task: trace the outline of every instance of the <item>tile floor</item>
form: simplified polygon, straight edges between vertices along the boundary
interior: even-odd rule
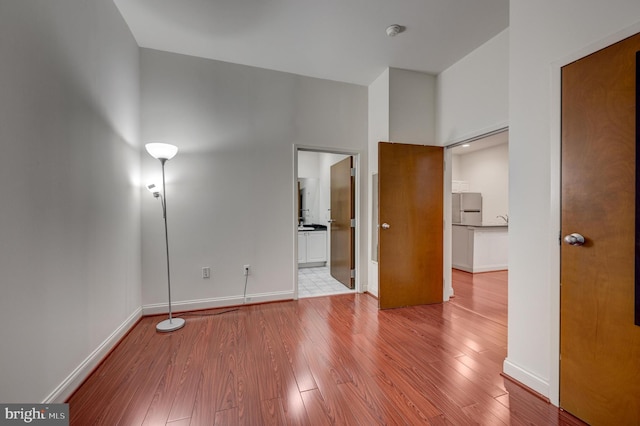
[[[351,290],[335,279],[331,276],[328,267],[313,267],[311,268],[299,268],[298,273],[298,297],[303,298],[337,294],[352,293],[356,290]]]

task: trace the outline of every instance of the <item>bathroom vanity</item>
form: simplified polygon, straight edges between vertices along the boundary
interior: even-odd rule
[[[320,225],[305,225],[298,227],[298,266],[301,268],[306,267],[325,266],[327,261],[327,230],[326,226]]]

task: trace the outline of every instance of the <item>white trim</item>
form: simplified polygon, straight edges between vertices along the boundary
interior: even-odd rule
[[[277,301],[281,301],[292,300],[294,295],[293,291],[284,291],[280,292],[276,292],[255,294],[247,295],[246,299],[246,303],[261,303]]]
[[[550,316],[550,368],[549,393],[542,393],[548,396],[552,404],[559,406],[560,366],[560,252],[558,241],[561,230],[561,178],[561,71],[562,67],[636,34],[640,32],[640,22],[614,33],[596,42],[590,44],[556,61],[549,64],[551,87],[549,111],[550,112],[550,221],[557,224],[557,228],[551,230],[549,237],[550,273]],[[532,387],[530,383],[523,381],[528,386]]]
[[[479,130],[468,133],[464,135],[448,141],[443,142],[442,146],[447,147],[451,147],[454,145],[458,145],[463,143],[470,142],[495,134],[508,130],[509,126],[508,121],[504,121],[484,128]]]
[[[545,396],[549,395],[550,386],[548,381],[511,362],[508,357],[503,364],[503,372],[512,378],[524,384],[533,390]]]
[[[292,145],[293,151],[293,166],[292,189],[292,204],[290,209],[291,221],[294,229],[292,238],[293,248],[293,254],[292,258],[293,266],[293,273],[292,282],[294,283],[293,288],[293,296],[294,300],[298,300],[299,289],[298,274],[299,276],[298,259],[298,233],[297,229],[298,219],[297,209],[298,191],[298,178],[299,174],[298,169],[298,153],[299,149],[297,144]]]
[[[500,266],[496,266],[495,269],[488,269],[484,270],[478,269],[474,271],[468,268],[457,265],[453,265],[452,256],[452,226],[451,221],[452,167],[453,162],[451,148],[458,146],[464,143],[470,143],[509,130],[508,122],[502,122],[468,134],[464,136],[444,143],[444,175],[443,198],[443,216],[444,220],[443,233],[443,301],[449,301],[451,297],[454,297],[454,290],[452,284],[452,268],[460,269],[469,272],[483,272],[506,269],[508,265]]]
[[[452,238],[452,181],[452,166],[453,160],[451,150],[444,147],[443,152],[444,169],[443,176],[443,233],[443,302],[447,302],[455,295],[452,283],[452,274],[453,258],[452,253],[453,249]]]
[[[549,292],[550,314],[549,323],[550,353],[549,376],[549,393],[543,394],[548,396],[552,404],[559,406],[560,346],[560,246],[558,241],[561,230],[561,128],[561,67],[573,61],[567,58],[567,62],[551,64],[550,70],[551,76],[551,92],[549,109],[550,113],[550,212],[550,224],[555,224],[548,237],[550,262],[549,269],[550,288]]]
[[[138,308],[106,339],[66,378],[41,402],[45,404],[52,403],[62,403],[76,390],[93,371],[110,351],[117,345],[120,340],[137,322],[141,317],[142,309]]]
[[[246,302],[242,295],[234,296],[172,302],[172,309],[173,313],[199,310],[242,305],[245,303],[263,303],[267,302],[292,300],[295,296],[293,291],[275,292],[251,294],[246,295]],[[168,313],[168,303],[160,303],[156,304],[148,304],[142,306],[142,310],[143,316],[155,315]]]
[[[460,270],[471,273],[483,273],[487,272],[508,271],[508,264],[502,264],[486,265],[479,267],[468,266],[462,265],[453,264],[451,268]]]

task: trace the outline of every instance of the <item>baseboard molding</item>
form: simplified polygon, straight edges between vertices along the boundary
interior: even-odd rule
[[[52,403],[61,403],[65,402],[93,371],[105,357],[119,342],[124,335],[135,325],[142,315],[142,308],[137,308],[110,336],[106,339],[52,392],[41,402],[45,404]]]
[[[173,313],[233,306],[247,304],[252,304],[287,300],[291,300],[295,297],[293,291],[279,292],[252,294],[246,296],[246,300],[241,296],[235,296],[192,300],[186,301],[172,302],[172,309]],[[145,316],[168,313],[168,303],[162,303],[160,304],[148,304],[142,306],[142,315]]]
[[[145,305],[137,309],[106,339],[59,385],[41,402],[45,404],[65,402],[93,371],[105,357],[119,342],[122,338],[137,322],[141,317],[151,315],[168,313],[168,303],[164,304],[157,304]],[[246,301],[240,296],[184,301],[172,303],[173,312],[197,310],[240,305],[289,300],[293,299],[293,291],[287,291],[246,295]]]
[[[549,399],[550,391],[550,385],[547,381],[532,373],[512,362],[507,357],[503,364],[503,372],[511,378],[530,388],[544,397]]]
[[[366,292],[363,292],[363,294],[366,294],[376,299],[377,300],[379,300],[378,296],[368,291],[364,291]]]
[[[503,372],[502,371],[501,376],[508,380],[510,382],[518,386],[543,401],[549,404],[551,404],[551,402],[549,398],[539,393],[528,386],[517,380],[507,374]]]
[[[455,297],[454,289],[451,287],[445,287],[443,290],[443,301],[449,301],[450,299]]]
[[[453,264],[452,268],[460,270],[471,273],[495,272],[500,271],[508,270],[508,265],[506,264],[487,265],[479,267],[470,267],[465,265],[461,265]]]

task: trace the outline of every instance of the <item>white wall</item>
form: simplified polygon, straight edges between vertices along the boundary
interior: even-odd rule
[[[369,99],[368,106],[369,120],[368,137],[369,161],[368,184],[369,200],[373,199],[372,175],[377,174],[378,170],[378,142],[383,141],[430,145],[435,145],[436,113],[436,77],[429,74],[392,68],[387,68],[369,87]],[[368,249],[369,280],[367,290],[374,295],[378,297],[378,267],[377,262],[372,260],[372,251],[376,249],[370,245]],[[369,239],[375,246],[377,230],[372,213],[372,206],[368,206],[368,231]]]
[[[389,71],[388,67],[368,88],[368,151],[369,157],[367,181],[369,201],[378,198],[373,196],[373,191],[378,190],[372,187],[372,176],[378,172],[378,143],[381,141],[389,141]],[[365,290],[378,297],[378,263],[372,260],[376,244],[377,240],[377,225],[372,214],[373,210],[377,206],[367,206],[366,210],[368,211],[367,221],[369,225],[366,233],[369,235],[369,241],[373,243],[368,245],[366,266],[368,264],[368,279],[367,286]]]
[[[505,363],[505,371],[544,395],[549,396],[554,403],[558,403],[559,325],[559,207],[560,109],[559,70],[561,66],[634,33],[640,31],[640,3],[636,0],[613,0],[606,2],[594,0],[568,0],[560,3],[550,0],[532,2],[512,1],[510,7],[510,34],[509,61],[510,71],[509,94],[510,163],[509,316],[508,357]]]
[[[463,171],[460,166],[461,162],[462,155],[452,155],[451,158],[451,163],[452,167],[451,168],[452,180],[458,181],[462,181],[463,179]]]
[[[321,193],[322,189],[320,181],[321,168],[320,159],[321,153],[306,151],[298,151],[298,178],[306,178],[303,182],[299,182],[301,190],[305,193],[304,205],[308,211],[302,212],[304,223],[313,224],[319,224],[322,217],[320,207]]]
[[[181,309],[242,303],[244,280],[242,264],[251,264],[247,293],[252,302],[292,298],[294,293],[296,255],[293,250],[296,234],[294,146],[349,150],[362,153],[360,158],[366,172],[367,122],[367,87],[358,86],[175,54],[142,49],[142,135],[144,141],[164,140],[178,144],[181,152],[167,164],[168,216],[172,266],[172,293],[175,309]],[[158,202],[149,195],[142,200],[143,231],[143,303],[145,312],[166,310],[166,281],[164,263],[162,219]],[[145,154],[142,161],[143,176],[147,178],[159,172],[159,163]],[[206,280],[200,279],[202,266],[212,267],[212,278]],[[361,190],[361,201],[366,206],[366,191]],[[366,233],[362,233],[361,247],[366,247]],[[359,279],[367,280],[364,267]]]
[[[298,177],[314,178],[318,179],[318,214],[312,223],[329,226],[330,213],[331,179],[331,166],[337,163],[347,157],[347,155],[324,152],[302,151],[298,151]]]
[[[505,127],[508,123],[509,67],[509,29],[506,29],[437,76],[437,110],[438,122],[436,139],[440,145],[446,145],[480,135]]]
[[[452,172],[456,179],[469,182],[469,192],[482,192],[483,202],[482,222],[486,224],[498,223],[503,224],[504,220],[495,218],[499,215],[508,215],[508,194],[509,182],[508,143],[499,145],[460,155],[453,155],[454,160]]]
[[[24,1],[0,0],[0,138],[3,150],[0,160],[0,279],[2,291],[0,303],[0,402],[20,402],[63,401],[140,314],[141,297],[140,293],[139,150],[139,50],[113,2],[92,0]]]
[[[318,224],[327,226],[327,265],[330,265],[331,239],[330,225],[329,221],[331,218],[331,166],[348,157],[347,155],[323,152],[302,151],[298,151],[298,176],[317,179],[318,196],[317,203],[317,211],[310,223]]]
[[[436,77],[426,73],[390,68],[389,73],[389,114],[388,118],[389,134],[389,141],[412,144],[435,145],[436,119]]]
[[[319,178],[320,174],[320,153],[315,152],[311,151],[298,151],[298,177],[315,178]]]
[[[504,128],[508,125],[508,94],[509,58],[508,54],[509,38],[509,30],[506,29],[437,76],[436,85],[436,144],[445,146]],[[453,293],[451,277],[451,241],[452,227],[450,221],[445,220],[444,239],[444,261],[445,301]],[[451,166],[445,168],[445,218],[451,217],[451,205],[450,196],[452,179],[461,180],[451,175]],[[447,164],[454,164],[458,159],[452,158],[451,151],[445,150],[445,160]]]

